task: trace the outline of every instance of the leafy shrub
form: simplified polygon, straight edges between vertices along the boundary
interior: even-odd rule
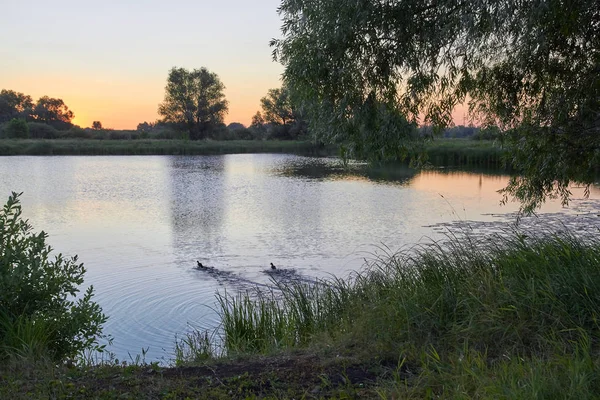
[[[93,289],[90,285],[83,295],[78,295],[85,271],[83,264],[77,262],[77,256],[67,257],[59,254],[50,259],[52,248],[46,244],[47,234],[43,231],[37,234],[32,232],[32,226],[23,218],[18,194],[13,192],[5,206],[0,211],[0,358],[34,348],[41,348],[45,350],[45,356],[58,360],[73,356],[87,349],[101,349],[97,341],[102,331],[102,324],[107,320],[99,305],[92,301]]]
[[[113,130],[109,131],[108,136],[110,140],[135,140],[140,138],[141,134],[140,132],[129,130]]]
[[[36,122],[28,122],[27,125],[29,129],[29,135],[31,138],[42,139],[52,139],[58,137],[59,135],[57,130],[48,124]]]
[[[66,131],[61,132],[61,137],[64,138],[77,138],[88,139],[92,138],[92,133],[87,131],[84,129],[78,126],[73,126],[73,127]]]
[[[270,124],[267,128],[267,135],[268,139],[275,140],[291,140],[292,138],[290,131],[290,125],[280,125]]]
[[[29,138],[29,128],[25,120],[13,118],[7,125],[5,129],[6,136],[10,138]]]
[[[177,139],[181,137],[181,134],[177,130],[170,126],[157,126],[147,133],[147,137],[151,139]]]

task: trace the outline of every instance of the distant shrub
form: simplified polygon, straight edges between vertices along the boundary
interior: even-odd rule
[[[89,287],[82,296],[78,296],[85,271],[84,265],[77,262],[77,256],[67,257],[59,254],[50,259],[52,248],[46,244],[47,234],[43,231],[37,234],[32,232],[32,226],[23,218],[18,194],[13,192],[0,212],[0,358],[15,354],[26,354],[33,349],[41,350],[44,356],[57,360],[72,357],[86,349],[102,349],[97,340],[102,331],[102,325],[106,320],[99,305],[91,300],[93,296],[93,287]]]
[[[244,129],[237,129],[233,131],[233,134],[236,138],[236,140],[253,140],[257,138],[254,135],[254,131],[250,129],[246,128],[242,128]]]
[[[139,123],[136,130],[141,133],[144,134],[148,134],[155,128],[156,124],[154,123],[142,122],[144,123]]]
[[[105,130],[95,130],[90,128],[86,128],[86,132],[89,134],[91,139],[96,140],[108,140],[109,138],[109,131]]]
[[[60,132],[60,137],[63,138],[78,138],[87,139],[92,138],[92,133],[78,126],[74,126],[69,129],[70,130]]]
[[[53,139],[59,137],[59,132],[51,126],[47,124],[43,123],[33,122],[28,122],[27,124],[29,128],[29,135],[31,138],[42,139]]]
[[[494,126],[490,126],[477,131],[473,137],[473,139],[478,140],[496,140],[500,138],[501,132],[499,128]]]
[[[285,125],[269,124],[267,128],[267,139],[284,140],[291,140],[292,138],[290,131],[290,125]]]
[[[135,131],[129,130],[112,130],[108,131],[108,138],[111,140],[135,140],[140,138],[142,134],[143,133]]]
[[[112,131],[112,130],[108,132],[108,138],[111,140],[129,140],[131,139],[131,135],[126,131]]]
[[[25,120],[13,118],[6,126],[5,129],[6,136],[10,138],[29,138],[29,128]]]
[[[478,133],[479,129],[478,127],[459,125],[444,130],[442,136],[448,138],[472,138]]]
[[[236,131],[235,130],[243,129],[247,128],[241,123],[237,122],[233,122],[226,126],[230,130]]]
[[[292,123],[290,127],[289,134],[290,138],[293,140],[304,138],[308,135],[308,124],[306,121],[302,120],[297,120]]]
[[[226,128],[221,127],[221,128],[212,130],[209,135],[209,138],[219,141],[242,140],[251,140],[255,139],[254,131],[245,127],[241,124],[236,123],[232,123]]]
[[[148,138],[153,139],[176,139],[181,137],[181,133],[177,131],[177,130],[170,126],[164,126],[156,125],[151,131],[147,132]]]

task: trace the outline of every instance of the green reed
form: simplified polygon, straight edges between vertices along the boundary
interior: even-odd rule
[[[313,338],[325,336],[343,346],[362,349],[371,354],[418,354],[423,348],[454,349],[465,346],[497,358],[503,354],[528,354],[541,353],[554,347],[571,348],[583,334],[595,338],[599,332],[597,318],[600,307],[600,243],[596,238],[585,242],[568,235],[546,237],[542,239],[526,238],[517,234],[480,243],[454,237],[448,243],[423,246],[405,252],[374,259],[364,271],[345,281],[335,280],[309,284],[301,282],[280,283],[277,290],[257,297],[251,294],[219,295],[223,326],[224,346],[227,352],[268,352],[275,349],[310,345]]]
[[[600,328],[598,321],[600,306],[600,240],[592,235],[582,239],[569,234],[548,235],[538,238],[518,232],[504,232],[500,235],[477,238],[450,236],[447,241],[418,246],[402,252],[374,257],[363,271],[346,280],[333,279],[312,284],[297,282],[280,283],[270,292],[218,296],[222,318],[220,355],[271,354],[296,348],[319,353],[323,357],[349,357],[363,364],[381,363],[397,365],[376,385],[380,398],[547,398],[558,392],[560,398],[593,398],[600,390]]]
[[[498,143],[488,140],[454,139],[436,139],[427,144],[426,151],[428,157],[428,161],[434,165],[443,166],[472,166],[477,167],[500,168],[504,167],[503,160],[504,149]]]

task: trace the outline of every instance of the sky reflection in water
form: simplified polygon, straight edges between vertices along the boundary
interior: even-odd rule
[[[393,251],[417,242],[424,237],[441,237],[444,230],[431,226],[461,220],[498,221],[497,215],[517,211],[518,204],[499,205],[501,196],[496,192],[506,184],[508,176],[479,172],[427,171],[419,173],[403,167],[370,169],[355,163],[345,170],[337,159],[316,159],[289,155],[253,154],[201,157],[0,157],[0,193],[6,199],[11,191],[23,192],[22,201],[25,215],[38,231],[43,229],[50,234],[49,243],[60,252],[78,255],[87,268],[86,283],[95,285],[96,299],[110,318],[105,330],[116,338],[112,349],[120,359],[129,359],[148,347],[147,361],[172,358],[175,336],[191,328],[211,328],[218,325],[214,293],[251,290],[255,284],[270,284],[269,263],[273,262],[283,269],[294,269],[296,275],[308,279],[345,276],[386,246]],[[588,213],[597,208],[598,190],[593,188],[591,198],[582,209],[570,213]],[[208,273],[193,269],[197,260],[217,269],[219,273]],[[562,212],[560,204],[552,201],[544,206],[542,213]],[[574,190],[574,198],[582,197],[582,190]]]

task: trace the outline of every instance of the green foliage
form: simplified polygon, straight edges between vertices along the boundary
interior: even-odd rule
[[[577,342],[586,337],[598,337],[600,331],[595,317],[600,303],[600,243],[596,239],[587,244],[568,235],[525,240],[523,235],[515,234],[511,237],[476,243],[456,238],[443,245],[427,246],[421,250],[398,254],[375,261],[368,270],[349,281],[336,281],[317,284],[293,283],[281,287],[281,296],[252,298],[248,295],[235,297],[220,297],[221,304],[225,347],[228,352],[269,352],[277,348],[302,347],[310,344],[319,345],[314,339],[336,342],[340,353],[346,348],[369,357],[406,357],[415,360],[432,348],[444,354],[462,350],[465,346],[492,358],[551,354],[557,349],[575,349]]]
[[[11,138],[21,138],[21,139],[29,137],[29,127],[25,120],[19,119],[12,119],[6,126],[4,129],[6,137]]]
[[[175,361],[177,366],[192,363],[197,364],[218,357],[220,354],[216,347],[214,335],[210,336],[207,331],[195,330],[187,334],[182,338],[177,340],[175,346]]]
[[[246,128],[243,124],[234,122],[229,124],[226,130],[222,131],[223,135],[219,137],[213,137],[214,139],[219,140],[252,140],[259,139],[261,135],[257,135],[257,131],[253,129]]]
[[[283,39],[273,41],[275,58],[285,65],[284,81],[300,97],[313,125],[311,131],[326,142],[343,143],[357,156],[379,158],[382,146],[398,149],[404,142],[414,139],[409,124],[390,121],[395,134],[370,121],[389,121],[387,114],[397,112],[411,122],[420,121],[441,128],[451,124],[453,107],[466,100],[470,101],[470,110],[479,121],[511,131],[504,144],[511,148],[506,160],[522,174],[510,182],[505,193],[522,201],[525,210],[532,210],[548,196],[557,195],[567,202],[569,182],[589,184],[595,180],[593,165],[597,164],[600,145],[598,126],[600,87],[598,72],[600,61],[600,3],[589,0],[571,1],[568,5],[554,0],[516,2],[511,0],[467,2],[452,1],[438,2],[416,0],[370,1],[339,0],[326,2],[306,0],[283,0],[280,9]],[[382,151],[385,156],[402,156],[387,149]],[[378,113],[381,104],[386,113]]]
[[[424,353],[415,367],[419,369],[418,376],[408,380],[406,374],[396,373],[392,381],[383,383],[378,391],[382,399],[408,398],[413,399],[433,398],[530,399],[547,399],[551,398],[572,399],[595,399],[600,388],[598,376],[600,369],[600,363],[587,338],[583,337],[577,343],[573,352],[558,349],[553,354],[528,357],[512,357],[507,355],[491,361],[487,354],[466,348],[447,354],[441,355],[433,348]]]
[[[13,192],[0,212],[0,357],[23,353],[39,353],[42,349],[46,356],[58,360],[73,356],[84,350],[92,348],[100,349],[97,340],[102,331],[102,325],[106,320],[98,304],[92,302],[93,288],[89,286],[83,294],[79,295],[85,271],[83,264],[77,263],[77,256],[67,258],[61,254],[56,255],[51,259],[52,248],[46,245],[46,232],[33,233],[31,225],[23,218],[18,194]]]
[[[173,68],[169,71],[164,102],[159,105],[158,113],[165,118],[163,122],[179,124],[189,131],[190,138],[195,140],[205,138],[210,130],[219,127],[223,122],[224,117],[228,110],[228,103],[223,92],[225,87],[216,74],[209,71],[204,67],[190,71],[183,68]]]
[[[455,139],[436,139],[427,144],[425,148],[428,163],[438,166],[473,166],[490,168],[510,170],[510,168],[504,168],[503,158],[506,150],[499,145],[491,141],[485,140]]]
[[[27,124],[29,128],[29,137],[33,139],[53,139],[59,137],[59,133],[56,129],[51,126],[47,124],[35,122],[28,122]]]

